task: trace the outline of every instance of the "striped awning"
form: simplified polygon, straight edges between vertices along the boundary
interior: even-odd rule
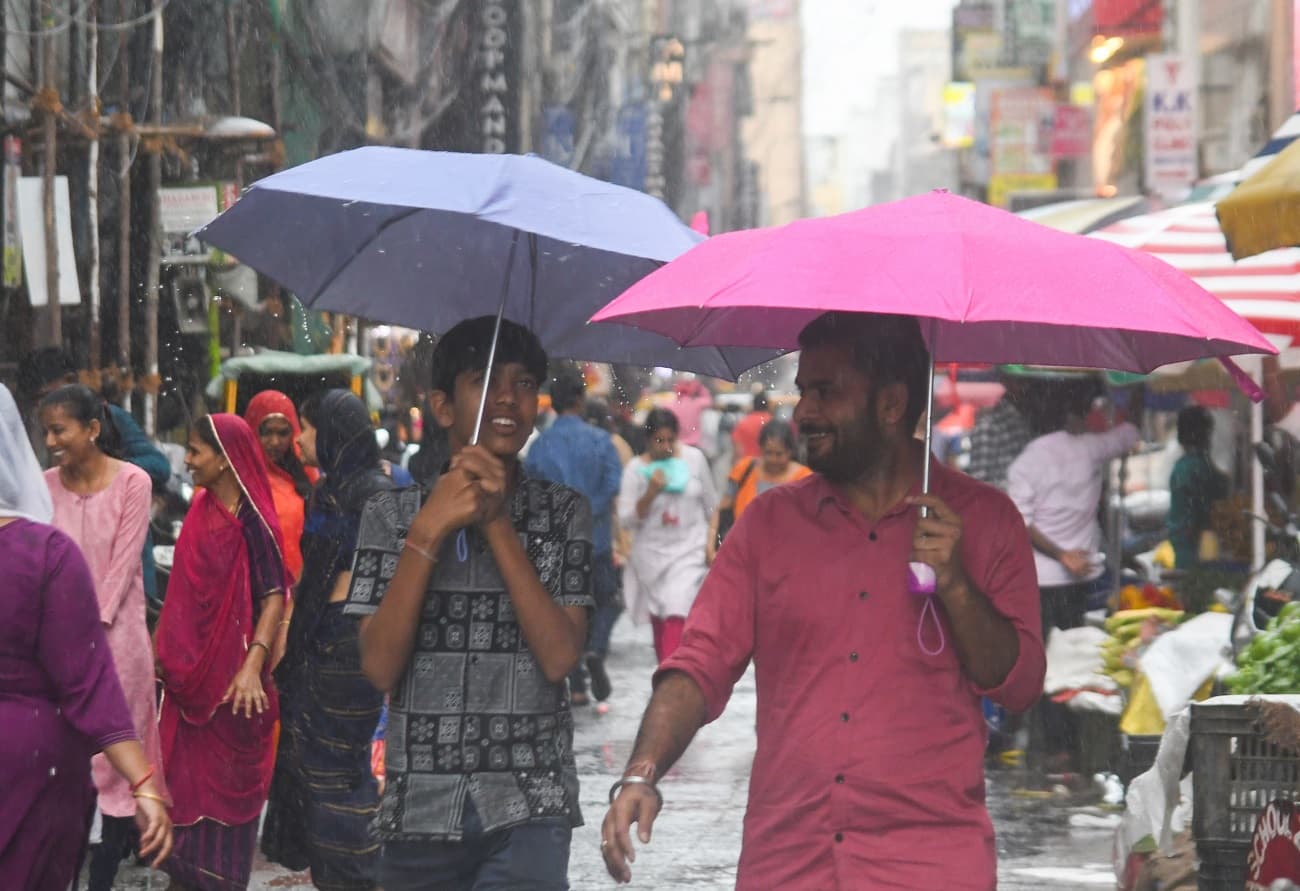
[[[1287,248],[1270,251],[1235,262],[1229,253],[1212,203],[1198,203],[1178,206],[1159,212],[1128,218],[1090,235],[1150,253],[1182,271],[1220,299],[1266,334],[1286,336],[1300,342],[1300,248]]]

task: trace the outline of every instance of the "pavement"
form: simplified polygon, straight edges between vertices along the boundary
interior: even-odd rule
[[[692,746],[662,783],[666,807],[655,827],[653,842],[637,852],[632,888],[721,890],[733,888],[753,750],[756,701],[752,670],[738,685],[723,717],[700,731]],[[1110,860],[1113,834],[1104,824],[1112,815],[1078,799],[1026,794],[1027,777],[1019,771],[999,770],[988,773],[989,806],[998,836],[999,887],[1005,891],[1078,891],[1116,887]],[[569,878],[574,891],[617,887],[605,871],[599,848],[599,827],[605,813],[607,791],[627,760],[650,692],[649,680],[655,664],[649,628],[638,628],[621,619],[615,631],[608,667],[614,691],[604,715],[591,706],[576,708],[575,754],[581,782],[581,805],[587,824],[574,831]],[[294,874],[261,860],[259,855],[250,889],[258,891],[312,887],[306,873]],[[160,891],[168,886],[166,877],[143,868],[123,866],[114,889]],[[1073,816],[1076,823],[1102,824],[1103,828],[1070,825]]]

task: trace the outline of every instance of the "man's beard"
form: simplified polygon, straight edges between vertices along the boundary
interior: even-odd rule
[[[876,418],[876,395],[873,390],[869,398],[865,413],[860,419],[848,425],[827,428],[817,427],[800,431],[804,435],[819,432],[829,432],[833,438],[833,445],[828,453],[818,457],[808,454],[808,466],[832,483],[846,484],[871,476],[878,472],[887,458],[884,447],[885,436]]]

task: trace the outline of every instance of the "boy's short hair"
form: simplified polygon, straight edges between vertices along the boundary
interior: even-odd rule
[[[438,338],[431,360],[431,389],[445,393],[449,399],[454,399],[455,380],[462,372],[486,369],[496,320],[495,316],[487,315],[463,321]],[[503,318],[494,363],[500,365],[516,362],[522,365],[541,382],[546,381],[548,358],[536,335],[525,327]]]

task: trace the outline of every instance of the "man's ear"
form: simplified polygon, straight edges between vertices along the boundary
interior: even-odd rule
[[[877,408],[877,422],[886,427],[896,427],[902,424],[907,412],[908,398],[908,391],[905,383],[899,381],[886,384],[879,388],[876,404]]]
[[[429,401],[433,417],[440,427],[445,430],[451,428],[455,421],[454,406],[450,397],[445,391],[435,389],[430,392]]]

